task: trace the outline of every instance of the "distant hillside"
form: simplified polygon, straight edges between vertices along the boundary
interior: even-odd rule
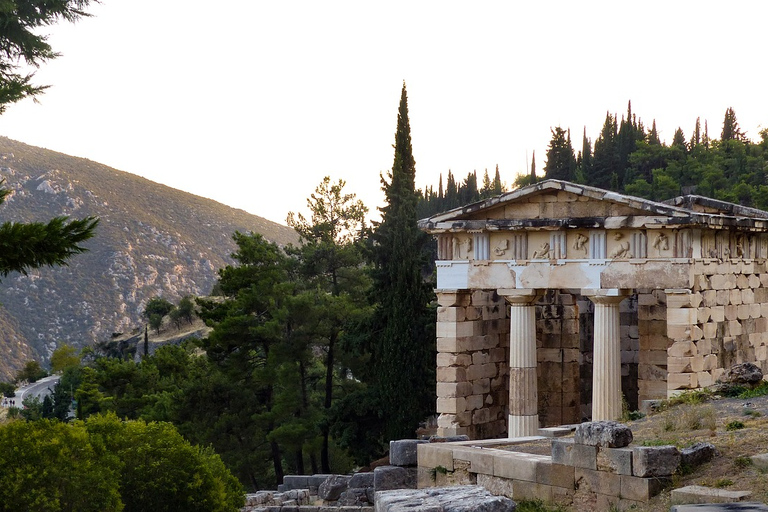
[[[94,215],[102,219],[95,238],[85,243],[91,251],[74,257],[66,267],[41,269],[26,276],[12,274],[0,283],[0,380],[10,377],[30,356],[46,360],[59,343],[79,346],[110,338],[113,332],[127,332],[141,324],[140,314],[148,298],[159,295],[173,302],[186,294],[207,295],[214,284],[217,270],[231,262],[229,255],[236,249],[231,237],[234,231],[256,232],[281,245],[298,242],[295,232],[290,228],[204,198],[176,190],[86,159],[77,158],[0,137],[0,176],[11,193],[0,208],[0,221],[46,221],[55,216],[64,215],[79,218]]]

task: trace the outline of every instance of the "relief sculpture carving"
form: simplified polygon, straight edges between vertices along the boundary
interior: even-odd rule
[[[548,242],[544,242],[538,250],[534,251],[533,256],[532,254],[532,259],[545,259],[549,258],[550,246]]]
[[[509,240],[507,239],[503,239],[494,249],[494,251],[497,256],[500,256],[505,254],[509,246]]]
[[[580,233],[577,235],[572,247],[575,250],[582,251],[586,257],[588,253],[587,243],[590,239]]]

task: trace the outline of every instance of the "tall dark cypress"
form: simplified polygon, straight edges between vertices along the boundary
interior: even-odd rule
[[[398,117],[393,168],[386,178],[382,176],[382,187],[387,205],[381,208],[382,218],[372,235],[373,285],[373,297],[377,301],[374,316],[373,366],[385,425],[385,436],[389,439],[413,438],[419,422],[435,412],[435,359],[434,313],[430,306],[433,296],[432,287],[423,280],[422,271],[426,262],[428,236],[418,229],[416,214],[417,195],[415,191],[415,163],[412,152],[406,89],[403,83]]]

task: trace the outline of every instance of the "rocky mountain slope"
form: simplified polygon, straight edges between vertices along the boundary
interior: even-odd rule
[[[0,221],[45,221],[60,215],[80,218],[92,215],[101,219],[95,238],[86,242],[89,252],[73,257],[67,267],[38,269],[26,276],[11,274],[0,283],[0,380],[8,379],[26,360],[34,357],[44,362],[60,343],[80,346],[110,338],[112,333],[129,331],[141,324],[141,313],[147,300],[159,295],[174,303],[186,294],[205,295],[212,289],[218,269],[231,262],[229,255],[236,248],[231,237],[235,231],[259,233],[281,245],[298,242],[295,232],[290,228],[204,198],[170,188],[98,163],[31,146],[0,137],[0,176],[11,193],[0,208]]]

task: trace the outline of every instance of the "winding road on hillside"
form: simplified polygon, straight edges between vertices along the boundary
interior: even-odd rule
[[[50,395],[61,377],[58,375],[54,375],[43,378],[33,383],[21,387],[16,390],[16,395],[14,398],[16,405],[20,407],[24,399],[36,396],[42,400],[46,395]]]

